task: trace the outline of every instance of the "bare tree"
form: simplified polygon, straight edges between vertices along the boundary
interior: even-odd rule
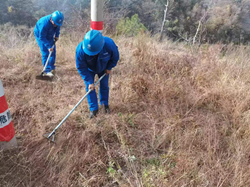
[[[167,0],[167,4],[166,5],[165,4],[166,8],[164,11],[164,17],[161,28],[160,37],[160,42],[162,39],[163,35],[163,31],[166,20],[167,13],[169,4],[169,0]]]
[[[203,22],[206,18],[208,14],[208,12],[207,10],[199,21],[198,27],[196,31],[196,33],[193,39],[193,46],[195,44],[196,40],[196,38],[200,30],[200,28],[203,23]]]

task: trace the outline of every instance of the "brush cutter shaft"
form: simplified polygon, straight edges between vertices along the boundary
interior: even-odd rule
[[[43,73],[47,67],[49,60],[53,52],[52,50],[51,52],[50,52],[45,65],[42,72]],[[51,47],[54,48],[55,44]]]
[[[78,106],[87,96],[92,90],[89,90],[82,98],[75,106],[67,115],[59,124],[49,135],[47,138],[49,139],[53,134],[55,134],[56,131],[64,122],[71,114]],[[95,87],[106,75],[105,73],[104,76],[103,74],[95,84]]]

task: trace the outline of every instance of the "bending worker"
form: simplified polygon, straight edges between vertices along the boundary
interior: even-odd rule
[[[54,45],[54,41],[58,41],[60,32],[60,27],[62,26],[64,18],[63,14],[59,11],[56,11],[50,15],[40,18],[36,24],[34,31],[34,34],[41,51],[42,57],[43,66],[45,66],[47,58],[48,58],[50,52],[53,52],[50,58],[47,66],[43,75],[44,76],[53,77],[53,75],[52,71],[55,70],[55,66],[56,52],[56,46],[52,47]]]
[[[85,36],[83,41],[77,46],[76,51],[76,66],[79,73],[85,82],[86,90],[87,92],[89,89],[94,90],[88,94],[87,98],[89,106],[90,111],[89,118],[92,118],[97,115],[98,111],[98,103],[94,85],[94,78],[97,73],[100,78],[106,72],[106,76],[100,81],[99,94],[100,105],[104,107],[105,113],[110,113],[109,104],[109,75],[111,72],[112,68],[116,66],[119,59],[119,55],[118,48],[114,42],[111,38],[102,36],[101,32],[96,30],[92,30],[87,32]]]

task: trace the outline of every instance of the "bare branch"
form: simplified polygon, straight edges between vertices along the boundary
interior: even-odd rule
[[[167,0],[167,4],[166,5],[165,4],[166,8],[164,11],[164,17],[161,28],[160,37],[160,42],[162,39],[163,35],[163,31],[166,20],[166,17],[168,9],[169,4],[169,0]]]
[[[177,41],[181,40],[181,39],[187,42],[187,43],[191,43],[190,42],[187,38],[188,37],[184,38],[181,34],[180,36],[179,32],[177,36],[175,33],[174,33],[170,31],[169,31],[172,35],[179,38]]]
[[[209,11],[206,11],[203,16],[199,21],[199,23],[198,27],[196,31],[196,33],[193,39],[193,46],[195,44],[196,40],[196,38],[200,30],[200,28],[204,19],[207,17],[207,12]]]

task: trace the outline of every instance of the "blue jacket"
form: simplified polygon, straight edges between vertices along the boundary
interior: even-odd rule
[[[34,33],[37,38],[46,46],[46,48],[50,49],[53,45],[54,41],[54,36],[57,37],[59,37],[60,32],[60,28],[59,26],[55,27],[53,25],[50,21],[52,15],[47,15],[47,16],[40,18],[36,24],[35,28],[34,29]]]
[[[118,48],[112,39],[108,37],[104,37],[104,39],[105,43],[103,48],[98,55],[94,56],[88,56],[88,55],[84,53],[83,48],[82,50],[83,41],[77,46],[75,60],[76,58],[76,66],[79,73],[83,79],[85,81],[89,83],[89,84],[93,84],[94,83],[92,79],[91,78],[89,71],[91,71],[97,74],[102,72],[106,69],[110,70],[117,65],[117,63],[119,59],[119,55]]]

